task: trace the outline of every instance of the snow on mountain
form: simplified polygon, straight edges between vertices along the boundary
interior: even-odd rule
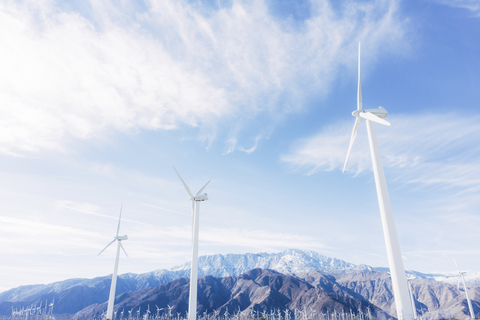
[[[457,285],[459,278],[458,273],[441,274],[435,273],[428,274],[415,271],[411,270],[405,270],[406,274],[408,278],[419,279],[432,280],[449,284]],[[480,272],[473,272],[465,275],[465,281],[467,286],[470,287],[480,286]],[[377,268],[373,268],[374,271],[389,272],[389,268],[379,267]],[[462,285],[462,282],[459,283]]]
[[[435,275],[434,278],[437,282],[438,281],[456,285],[458,284],[458,281],[460,281],[460,285],[463,285],[461,279],[458,274],[452,273],[453,274]],[[465,277],[465,281],[467,286],[480,286],[480,271],[478,272],[467,273],[464,277]]]
[[[371,267],[363,265],[358,266],[335,258],[332,258],[321,255],[316,252],[307,250],[288,249],[278,253],[235,254],[203,256],[199,258],[199,275],[212,275],[216,277],[237,276],[255,268],[270,269],[285,274],[293,275],[302,272],[315,270],[333,274],[350,270],[365,269],[371,270]],[[169,270],[176,272],[183,271],[188,274],[190,267],[190,261],[181,266],[175,267]]]
[[[211,275],[216,277],[237,276],[255,268],[270,269],[284,274],[295,275],[299,273],[310,271],[319,271],[333,275],[352,271],[363,270],[389,272],[389,268],[383,267],[373,267],[366,265],[357,265],[338,259],[325,256],[309,250],[288,249],[278,253],[238,254],[228,254],[224,255],[220,254],[207,256],[203,256],[199,258],[199,275]],[[418,279],[434,280],[451,284],[457,284],[458,274],[443,274],[423,273],[412,270],[406,270],[407,277]],[[165,275],[173,272],[183,277],[189,277],[190,267],[190,261],[180,266],[173,267],[169,270],[157,270],[155,273]],[[480,272],[466,274],[465,279],[467,286],[480,286]]]

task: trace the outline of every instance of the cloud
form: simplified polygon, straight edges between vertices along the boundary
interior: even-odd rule
[[[46,255],[58,255],[58,256],[84,253],[89,250],[95,250],[98,248],[97,244],[102,238],[98,234],[77,228],[31,220],[19,219],[11,217],[0,217],[0,230],[3,244],[2,251],[2,255],[20,256],[26,254],[36,254],[40,252]]]
[[[199,239],[202,250],[211,250],[211,248],[218,248],[212,251],[237,251],[241,248],[245,248],[249,251],[265,251],[274,252],[285,248],[292,247],[303,249],[318,250],[327,250],[330,248],[314,237],[271,231],[263,229],[225,228],[203,227],[199,235]],[[191,225],[186,226],[164,227],[152,226],[134,231],[129,233],[129,238],[136,240],[128,245],[135,251],[137,256],[142,256],[147,259],[149,255],[162,255],[158,250],[159,243],[163,247],[169,247],[174,246],[181,250],[187,251],[191,243],[192,235]]]
[[[320,250],[329,249],[326,245],[322,244],[319,240],[313,237],[300,235],[277,232],[273,232],[268,230],[256,229],[255,230],[238,228],[208,228],[202,232],[201,240],[211,244],[218,244],[226,246],[236,246],[245,247],[269,251],[276,251],[291,247],[303,249]]]
[[[480,5],[479,1],[475,0],[435,0],[439,3],[447,6],[461,8],[466,9],[472,12],[475,17],[480,17]]]
[[[471,194],[480,191],[480,164],[476,160],[480,155],[480,146],[478,142],[480,138],[479,116],[466,117],[455,114],[425,114],[413,116],[391,116],[392,127],[375,126],[378,141],[384,167],[389,168],[394,180],[398,180],[421,186],[434,186],[442,188],[454,188],[458,192]],[[341,170],[344,163],[354,119],[350,122],[342,122],[326,127],[316,135],[294,143],[297,147],[293,148],[289,154],[282,156],[282,160],[299,170],[306,170],[308,175],[321,171]],[[364,120],[361,122],[358,134],[347,164],[346,171],[358,174],[371,169],[371,162],[367,137]]]
[[[372,56],[394,49],[404,38],[407,26],[398,15],[396,2],[377,0],[364,3],[346,2],[337,13],[326,0],[312,3],[311,14],[299,27],[291,21],[274,16],[265,1],[233,1],[230,7],[213,8],[181,1],[151,1],[143,8],[137,8],[133,2],[92,2],[87,6],[72,2],[69,6],[51,1],[6,2],[0,5],[0,28],[7,31],[0,33],[0,40],[4,45],[0,55],[0,152],[13,155],[31,154],[43,150],[57,150],[68,152],[69,140],[105,139],[110,132],[137,132],[141,130],[172,130],[180,128],[196,128],[200,130],[199,139],[214,140],[219,132],[226,131],[226,140],[236,139],[242,132],[242,127],[254,119],[263,119],[253,129],[255,138],[268,122],[274,125],[288,114],[300,110],[309,95],[328,92],[341,67],[353,65],[355,48],[360,38],[370,39],[365,44]],[[89,9],[74,10],[75,6]]]

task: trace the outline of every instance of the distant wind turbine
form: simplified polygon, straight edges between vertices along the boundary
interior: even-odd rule
[[[459,289],[460,282],[460,278],[462,278],[464,289],[466,296],[467,301],[469,308],[471,319],[475,319],[475,317],[473,309],[470,298],[469,297],[468,292],[465,281],[464,276],[467,272],[465,271],[460,271],[456,262],[454,258],[453,259],[459,274],[459,276],[457,288]]]
[[[409,278],[407,278],[409,292],[412,306],[413,310],[413,313],[414,319],[417,319],[417,314],[416,310],[414,297],[413,293],[412,280],[416,279],[413,277]]]
[[[208,200],[208,197],[206,193],[201,194],[211,180],[206,183],[197,193],[194,197],[187,185],[181,177],[178,172],[174,166],[174,169],[189,195],[192,202],[192,258],[191,269],[190,284],[189,299],[188,320],[196,320],[197,306],[198,266],[198,249],[199,227],[199,212],[200,202]]]
[[[379,204],[389,264],[391,275],[398,320],[409,320],[414,319],[413,312],[413,306],[411,305],[403,262],[390,201],[384,173],[375,132],[373,122],[389,126],[391,124],[384,119],[388,113],[382,106],[375,109],[362,110],[362,99],[360,75],[360,44],[359,42],[358,63],[358,79],[357,102],[357,110],[351,113],[356,119],[354,125],[348,150],[343,170],[345,169],[352,146],[355,139],[361,118],[366,119],[368,135],[378,200]]]
[[[128,240],[128,235],[119,236],[119,232],[122,212],[123,204],[122,204],[119,217],[119,220],[117,228],[117,232],[115,238],[97,255],[99,255],[104,251],[112,244],[118,240],[116,257],[114,269],[112,277],[111,285],[108,304],[107,311],[106,320],[113,320],[113,311],[115,295],[117,276],[118,266],[119,262],[120,248],[124,251],[128,258],[128,256],[121,242],[123,240]]]

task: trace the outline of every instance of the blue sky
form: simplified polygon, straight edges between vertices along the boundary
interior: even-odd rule
[[[388,266],[364,123],[362,122],[345,174],[342,169],[354,120],[351,113],[356,107],[358,41],[362,41],[362,83],[364,108],[386,107],[391,127],[376,126],[379,143],[406,269],[428,272],[452,272],[454,256],[462,269],[479,271],[480,142],[480,6],[477,1],[266,1],[152,1],[36,1],[1,1],[0,6],[0,250],[0,291],[25,284],[46,283],[76,277],[94,277],[112,273],[115,249],[96,255],[113,238],[121,202],[124,207],[121,233],[130,236],[124,245],[131,258],[122,257],[119,272],[145,272],[182,264],[191,258],[191,221],[189,200],[171,165],[175,165],[193,192],[212,178],[207,190],[210,199],[201,205],[200,254],[261,252],[275,252],[290,248],[309,249],[357,264]]]

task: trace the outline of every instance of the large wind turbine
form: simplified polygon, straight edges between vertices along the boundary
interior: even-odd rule
[[[413,310],[410,300],[406,276],[403,264],[400,247],[397,234],[389,196],[375,132],[373,122],[389,126],[391,124],[384,119],[388,113],[382,106],[375,109],[362,110],[362,99],[360,75],[360,44],[359,42],[358,63],[358,80],[357,103],[357,110],[351,113],[356,118],[353,129],[345,163],[343,170],[344,172],[350,152],[357,133],[358,128],[361,118],[366,119],[370,150],[371,154],[376,187],[383,229],[392,281],[398,320],[410,320],[414,319]]]
[[[208,197],[206,193],[201,194],[211,180],[206,183],[197,193],[194,197],[189,188],[177,171],[174,166],[174,169],[189,195],[192,202],[192,254],[191,273],[190,280],[189,303],[189,307],[188,312],[189,316],[189,320],[196,320],[197,306],[198,266],[198,249],[199,227],[199,210],[200,202],[208,200]]]
[[[124,251],[128,258],[128,255],[120,241],[124,240],[128,240],[128,235],[120,236],[119,237],[119,233],[121,218],[123,204],[121,207],[117,229],[117,232],[115,238],[97,255],[99,255],[104,251],[112,244],[118,240],[116,257],[114,269],[112,277],[111,285],[108,304],[106,319],[111,320],[113,319],[113,311],[115,295],[117,276],[118,267],[119,261],[120,247]]]
[[[467,301],[469,308],[471,319],[475,319],[475,315],[473,309],[470,298],[469,297],[467,287],[465,282],[464,275],[468,272],[464,271],[460,271],[456,262],[455,259],[453,259],[456,266],[459,274],[458,285],[458,290],[459,288],[460,282],[460,278],[462,278],[464,289],[466,296]]]

